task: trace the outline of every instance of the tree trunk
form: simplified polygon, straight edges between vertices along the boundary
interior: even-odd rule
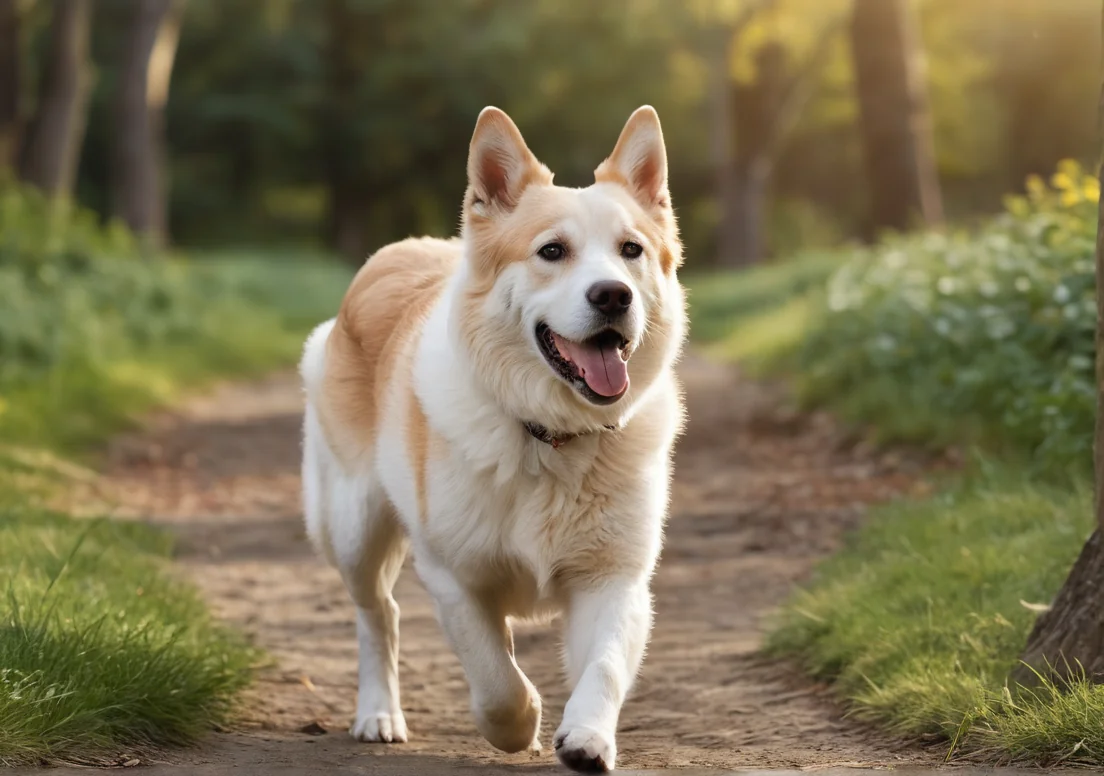
[[[16,166],[16,151],[18,147],[21,117],[20,60],[21,47],[20,24],[16,0],[0,0],[0,170]]]
[[[1096,353],[1097,412],[1094,443],[1095,505],[1096,529],[1085,545],[1080,556],[1050,609],[1039,617],[1029,637],[1019,665],[1012,672],[1010,680],[1026,686],[1037,684],[1039,674],[1055,681],[1083,675],[1097,683],[1104,683],[1104,355],[1101,351],[1104,344],[1104,295],[1099,288],[1104,274],[1104,197],[1100,199],[1096,249],[1096,270],[1098,317],[1096,336]],[[1104,130],[1104,83],[1102,85],[1098,107],[1099,129]],[[1104,183],[1104,135],[1102,133],[1099,178]],[[1104,15],[1102,15],[1102,39],[1104,39]]]
[[[933,226],[943,221],[942,206],[934,155],[931,120],[926,87],[923,81],[923,65],[918,33],[908,0],[855,0],[851,29],[851,40],[860,113],[860,126],[872,204],[872,228],[904,230],[918,222]]]
[[[330,197],[329,228],[329,246],[341,256],[356,264],[362,263],[367,257],[367,246],[365,228],[367,205],[354,191],[341,186],[331,186]]]
[[[712,59],[710,77],[710,96],[711,156],[715,177],[715,197],[718,213],[716,254],[718,258],[731,256],[735,250],[733,214],[738,210],[734,202],[736,195],[733,165],[733,141],[735,134],[733,118],[732,87],[730,71],[731,51],[736,32],[727,25],[719,25],[712,43]]]
[[[173,8],[173,0],[135,0],[133,17],[123,50],[115,108],[115,124],[113,158],[112,213],[156,248],[166,240],[166,202],[161,178],[163,134],[163,113],[180,24],[179,7]]]
[[[765,221],[767,210],[768,188],[773,166],[769,157],[761,155],[751,159],[741,158],[733,162],[730,177],[729,210],[721,230],[726,250],[725,255],[730,266],[744,267],[758,263],[766,257]]]
[[[769,186],[773,170],[773,158],[778,145],[779,120],[787,89],[787,63],[785,49],[777,43],[767,43],[756,54],[756,78],[754,82],[732,86],[730,106],[736,141],[734,153],[729,161],[723,193],[719,254],[723,263],[733,267],[745,267],[759,262],[766,257],[765,222]]]
[[[328,38],[326,49],[325,74],[326,92],[320,118],[325,144],[323,152],[329,199],[328,229],[327,240],[329,246],[356,266],[366,259],[366,228],[367,214],[363,204],[370,198],[355,163],[350,163],[360,152],[357,141],[349,129],[355,118],[351,113],[359,73],[350,53],[367,43],[359,34],[357,22],[347,0],[327,0],[325,10]]]
[[[21,177],[27,182],[40,188],[51,197],[66,197],[72,194],[87,117],[87,105],[91,84],[91,74],[88,60],[89,51],[91,0],[54,0],[47,60],[35,116],[25,138],[21,153]]]

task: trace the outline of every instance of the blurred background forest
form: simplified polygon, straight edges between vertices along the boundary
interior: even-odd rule
[[[256,660],[220,636],[197,597],[173,580],[150,587],[165,541],[129,523],[104,523],[87,543],[88,523],[44,507],[40,493],[120,428],[212,381],[260,374],[295,364],[308,330],[335,312],[355,266],[380,245],[412,234],[457,232],[469,139],[479,110],[490,103],[506,110],[561,185],[586,186],[632,110],[647,102],[659,109],[668,145],[673,198],[686,246],[692,336],[703,353],[740,364],[742,374],[784,378],[785,395],[801,408],[824,408],[862,440],[956,453],[968,477],[962,487],[904,499],[880,511],[784,611],[769,644],[833,686],[857,716],[993,761],[1104,765],[1104,683],[1012,699],[1005,679],[1019,657],[1041,667],[1031,630],[1095,525],[1104,538],[1104,502],[1090,515],[1097,345],[1098,101],[1102,0],[0,0],[0,577],[26,626],[0,629],[0,761],[32,762],[124,744],[189,740],[220,720]],[[1094,679],[1104,678],[1100,598],[1085,592],[1092,614],[1050,620],[1084,625]],[[1098,575],[1072,589],[1096,592],[1104,583],[1104,539],[1084,544]]]
[[[970,219],[998,208],[1004,192],[1021,188],[1027,174],[1049,174],[1063,157],[1090,161],[1094,148],[1099,9],[1095,0],[925,0],[869,2],[841,0],[74,0],[0,0],[0,150],[26,180],[175,246],[311,246],[331,249],[358,261],[383,243],[415,233],[449,234],[456,229],[468,139],[478,110],[490,103],[506,109],[562,185],[586,185],[631,109],[648,102],[658,108],[668,140],[674,197],[693,266],[745,264],[876,235],[880,228]]]

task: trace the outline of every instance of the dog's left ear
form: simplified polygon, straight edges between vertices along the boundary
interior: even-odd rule
[[[489,105],[479,115],[470,145],[468,164],[469,185],[465,205],[470,214],[485,216],[513,210],[527,186],[536,183],[551,183],[551,173],[536,158],[528,148],[518,128],[504,111]]]
[[[633,112],[623,129],[612,153],[595,171],[595,181],[616,183],[625,186],[647,210],[669,209],[668,174],[666,151],[659,118],[654,108],[646,104]]]

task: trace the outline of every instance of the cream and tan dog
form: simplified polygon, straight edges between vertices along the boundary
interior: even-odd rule
[[[399,611],[391,592],[408,549],[470,684],[472,708],[479,730],[493,746],[508,752],[539,748],[540,696],[514,660],[510,620],[564,614],[564,666],[572,692],[553,742],[561,762],[577,770],[610,770],[616,762],[615,732],[622,704],[641,664],[653,619],[649,584],[660,550],[667,507],[673,445],[683,420],[681,397],[673,369],[687,331],[684,294],[676,276],[682,253],[668,192],[666,151],[656,111],[646,105],[631,115],[610,157],[595,170],[595,184],[583,189],[556,187],[506,113],[491,107],[480,113],[471,143],[461,237],[452,240],[412,239],[385,247],[366,262],[352,282],[336,318],[319,326],[307,343],[300,368],[306,393],[303,481],[307,529],[320,552],[338,569],[358,610],[359,693],[352,735],[363,741],[406,741],[398,678]]]

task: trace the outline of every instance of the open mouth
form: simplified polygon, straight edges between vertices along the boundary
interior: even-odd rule
[[[542,323],[536,327],[536,339],[543,354],[551,367],[558,375],[571,384],[588,400],[596,404],[612,404],[622,397],[629,387],[627,340],[621,333],[611,329],[607,329],[581,342],[568,340],[555,333],[546,324]]]

